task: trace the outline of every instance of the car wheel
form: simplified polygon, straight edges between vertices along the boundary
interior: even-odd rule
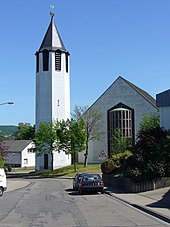
[[[3,194],[3,189],[4,188],[0,187],[0,196],[4,195]]]
[[[104,194],[104,190],[103,191],[102,189],[101,194]]]

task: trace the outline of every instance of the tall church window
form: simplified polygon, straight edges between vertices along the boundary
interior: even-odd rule
[[[66,56],[66,72],[68,72],[68,54],[64,55]]]
[[[48,50],[44,50],[43,53],[43,71],[48,71],[49,69],[49,54]]]
[[[36,71],[38,74],[39,70],[39,53],[36,53]]]
[[[61,71],[61,52],[56,51],[55,54],[55,70],[57,71]]]
[[[115,129],[120,129],[120,134],[121,132],[122,137],[126,137],[132,143],[133,143],[134,137],[134,110],[121,103],[120,103],[108,111],[108,147],[109,155],[113,153],[113,140]]]

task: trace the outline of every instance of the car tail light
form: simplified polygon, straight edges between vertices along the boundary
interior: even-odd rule
[[[85,182],[83,180],[81,184],[83,186],[85,186]]]
[[[103,179],[101,182],[100,180],[100,185],[103,185],[104,184]]]

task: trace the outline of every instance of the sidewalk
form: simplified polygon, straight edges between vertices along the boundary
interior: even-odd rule
[[[155,190],[139,193],[129,193],[119,190],[120,189],[109,188],[106,191],[106,193],[110,195],[139,209],[144,211],[161,219],[169,223],[170,223],[170,187],[165,187],[167,188],[163,188]]]

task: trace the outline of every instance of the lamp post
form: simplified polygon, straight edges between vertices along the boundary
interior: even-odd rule
[[[0,105],[4,105],[8,104],[11,105],[15,103],[13,102],[3,102],[5,103],[0,103]]]

